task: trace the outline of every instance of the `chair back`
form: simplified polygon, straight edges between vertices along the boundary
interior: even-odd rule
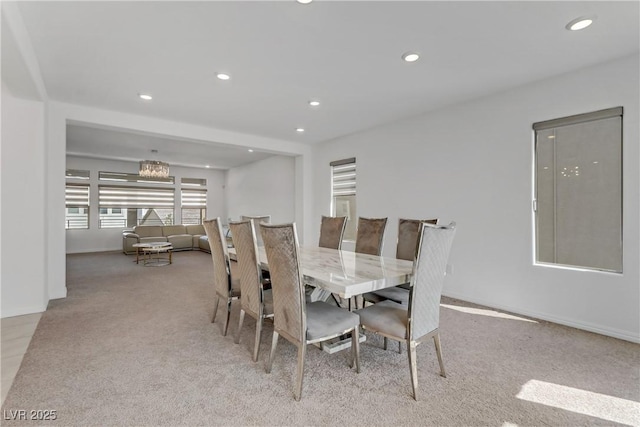
[[[355,248],[355,252],[379,256],[382,250],[384,233],[387,221],[387,218],[367,218],[359,217],[357,231]]]
[[[420,229],[420,224],[423,222],[436,225],[438,223],[438,219],[423,220],[407,219],[400,218],[399,223],[396,254],[396,258],[410,261],[414,261],[415,259],[418,244],[418,240]]]
[[[332,217],[322,216],[319,242],[318,246],[321,247],[333,249],[341,249],[341,246],[346,224],[347,217]]]
[[[223,235],[220,217],[209,220],[204,220],[203,223],[210,247],[214,273],[214,286],[218,294],[228,298],[231,291],[231,280],[229,258],[226,241]]]
[[[241,305],[244,310],[258,316],[263,302],[262,271],[259,265],[258,253],[255,230],[253,220],[231,222],[229,224],[237,257],[238,269],[241,291]]]
[[[408,324],[408,339],[416,340],[438,328],[439,324],[439,312],[441,296],[446,267],[452,243],[456,230],[455,221],[446,226],[440,226],[423,223],[420,226],[420,234],[418,248],[411,281],[411,290],[409,299]]]
[[[305,295],[301,272],[299,256],[299,247],[295,224],[285,224],[279,225],[263,224],[261,230],[268,262],[272,286],[274,317],[274,329],[292,342],[306,343],[306,316]]]
[[[252,219],[254,220],[254,227],[255,227],[257,246],[263,246],[263,241],[262,236],[260,231],[260,227],[261,223],[271,223],[271,215],[255,216],[242,215],[240,220],[244,221]]]

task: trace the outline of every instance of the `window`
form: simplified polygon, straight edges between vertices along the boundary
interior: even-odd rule
[[[357,219],[356,212],[356,158],[347,159],[336,161],[330,163],[332,180],[332,203],[331,210],[333,216],[345,216],[348,218],[344,236],[344,240],[355,240],[356,236]]]
[[[77,184],[67,183],[65,190],[65,202],[66,206],[65,221],[65,229],[89,229],[89,224],[88,216],[89,212],[89,184]]]
[[[206,188],[207,179],[182,178],[181,181],[182,186],[188,186],[191,188],[181,188],[181,223],[185,225],[198,224],[202,224],[202,222],[206,217],[207,192]]]
[[[132,227],[136,225],[172,225],[174,221],[174,188],[157,188],[125,186],[99,185],[99,205],[100,209],[99,228],[115,228]]]
[[[536,245],[536,262],[544,264],[551,264],[617,272],[622,271],[622,107],[618,107],[534,124],[535,138],[535,198],[534,202]]]
[[[175,180],[173,176],[166,178],[142,177],[138,174],[134,174],[114,172],[105,172],[101,171],[99,174],[99,181],[110,181],[123,182],[145,184],[174,184]]]

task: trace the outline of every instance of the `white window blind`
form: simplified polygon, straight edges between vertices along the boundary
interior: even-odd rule
[[[355,158],[351,158],[339,161],[331,162],[332,170],[332,196],[348,196],[356,194],[356,167]]]
[[[101,185],[99,188],[99,203],[100,207],[140,208],[157,208],[172,209],[174,206],[174,189],[137,187],[111,186]]]
[[[195,189],[181,189],[181,204],[182,208],[206,208],[207,202],[207,190]]]
[[[89,184],[66,184],[65,197],[66,207],[88,207],[90,202],[89,193]]]

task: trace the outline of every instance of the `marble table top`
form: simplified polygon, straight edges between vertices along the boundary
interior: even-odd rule
[[[404,260],[361,254],[349,251],[339,250],[317,247],[302,247],[300,249],[300,260],[305,283],[314,286],[320,287],[328,291],[339,295],[344,298],[349,298],[369,292],[410,282],[414,262]],[[268,264],[264,247],[258,247],[261,268],[268,270]],[[235,249],[229,248],[230,259],[236,259]]]

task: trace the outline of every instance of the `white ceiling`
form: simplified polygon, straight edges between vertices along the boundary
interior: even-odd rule
[[[38,59],[49,97],[60,101],[162,118],[290,141],[317,143],[551,76],[639,52],[639,2],[616,2],[548,1],[540,2],[330,1],[317,0],[307,6],[291,1],[132,2],[22,2],[18,3]],[[70,152],[94,151],[100,142],[89,142],[94,136],[115,142],[107,130],[71,129]],[[132,136],[131,144],[118,143],[119,157],[138,159],[140,153],[132,150],[154,144],[147,139],[142,145],[138,136]],[[573,33],[564,28],[571,19],[582,16],[598,15],[593,26]],[[404,52],[412,50],[422,53],[419,62],[408,64],[399,59]],[[201,151],[191,157],[182,153],[181,163],[202,164]],[[214,76],[219,70],[231,74],[231,80],[224,82]],[[141,92],[153,94],[152,102],[141,101],[136,95]],[[311,99],[321,100],[321,106],[312,110],[307,103]],[[236,150],[245,161],[254,153]],[[305,127],[304,134],[295,133],[295,127]],[[169,150],[177,156],[180,150]]]

